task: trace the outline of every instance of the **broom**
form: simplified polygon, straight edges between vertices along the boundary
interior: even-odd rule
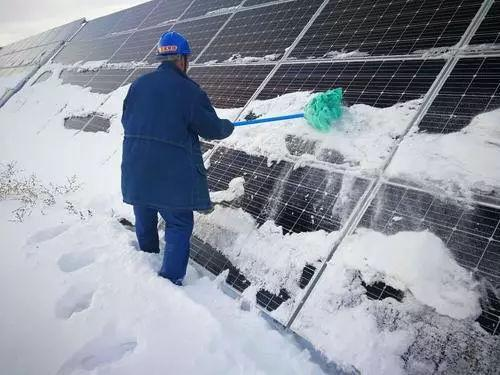
[[[287,120],[289,119],[304,118],[310,126],[319,131],[324,132],[328,132],[334,124],[336,120],[340,119],[342,115],[342,103],[343,93],[341,88],[335,88],[322,93],[316,94],[304,108],[304,113],[300,113],[273,117],[265,118],[260,118],[244,121],[235,122],[233,126],[241,126]]]

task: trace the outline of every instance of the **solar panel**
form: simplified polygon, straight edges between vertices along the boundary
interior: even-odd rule
[[[237,65],[235,66],[220,66],[192,67],[189,71],[189,75],[206,90],[211,100],[213,105],[219,108],[234,108],[243,107],[270,72],[273,67],[272,65]]]
[[[72,64],[79,62],[98,61],[109,60],[112,56],[130,35],[131,34],[122,34],[96,40],[82,41],[73,41],[65,46],[61,52],[52,60],[57,63]]]
[[[500,68],[500,57],[476,57],[472,58],[464,58],[459,60],[452,71],[419,125],[419,130],[431,133],[448,133],[457,131],[468,125],[473,117],[480,113],[493,110],[500,107],[500,83],[498,79]]]
[[[60,75],[60,77],[62,80],[63,84],[68,84],[77,85],[82,87],[86,87],[88,83],[95,76],[96,72],[91,70],[89,71],[64,70],[63,70]]]
[[[238,6],[242,3],[242,0],[212,0],[208,1],[204,0],[195,0],[188,9],[181,19],[185,19],[197,17],[205,15],[216,14],[220,12],[231,10],[227,8],[231,8]]]
[[[97,72],[87,84],[87,86],[91,87],[91,91],[106,94],[111,92],[123,85],[127,78],[132,72],[132,69],[101,69],[97,71]]]
[[[338,87],[343,88],[345,101],[349,105],[360,103],[378,107],[387,107],[398,103],[420,98],[425,95],[444,65],[444,60],[395,60],[393,61],[370,61],[323,63],[282,64],[277,71],[259,94],[257,99],[270,99],[286,93],[301,91],[324,91]]]
[[[345,178],[342,174],[311,167],[296,167],[290,162],[269,163],[265,157],[252,155],[233,149],[220,146],[211,156],[207,175],[210,191],[226,190],[234,178],[241,177],[245,179],[243,196],[236,201],[223,204],[228,207],[239,208],[251,215],[259,226],[271,219],[285,233],[294,233],[315,232],[321,230],[331,232],[339,230],[360,198],[365,193],[370,182],[366,179],[354,177],[348,200],[344,200],[341,191]],[[197,237],[193,244],[194,259],[206,266],[211,267],[213,272],[217,274],[228,268],[238,268],[238,264],[232,264],[224,256]],[[259,304],[270,311],[274,310],[285,300],[291,297],[289,291],[283,290],[279,293],[272,293],[262,290],[258,296]],[[301,288],[307,285],[314,273],[315,268],[310,266],[319,260],[313,257],[309,263],[302,265],[309,271],[298,273],[293,280],[300,280]],[[237,276],[228,282],[238,290],[244,290],[249,284],[245,276],[238,271]],[[259,270],[255,270],[254,278],[258,277]],[[340,200],[343,208],[338,210]]]
[[[156,5],[157,5],[158,1],[150,1],[131,8],[126,9],[120,12],[121,16],[120,18],[112,28],[108,30],[109,34],[121,32],[128,30],[132,30],[138,27],[142,27],[142,24],[146,17],[152,12]]]
[[[481,5],[482,0],[427,0],[417,1],[395,0],[369,1],[363,0],[342,0],[338,1],[330,1],[292,52],[291,56],[301,58],[333,56],[339,52],[358,52],[371,55],[405,55],[433,48],[450,47],[458,43]]]
[[[209,17],[196,20],[176,23],[171,30],[180,33],[188,39],[192,50],[190,58],[193,61],[208,43],[228,18],[228,15],[221,15],[219,16]],[[147,59],[148,62],[152,62],[156,61],[155,57],[156,51],[152,50]],[[156,44],[161,34],[156,34],[156,38],[151,46],[152,47]]]
[[[109,33],[113,28],[120,20],[123,14],[124,13],[117,12],[101,17],[88,21],[85,25],[72,40],[72,42],[78,41],[93,40],[104,36]]]
[[[222,61],[228,59],[232,56],[238,54],[244,57],[260,57],[272,55],[274,60],[284,54],[286,48],[290,46],[322,2],[318,0],[298,0],[291,6],[287,3],[280,4],[238,12],[234,16],[210,45],[198,62],[203,62],[215,60]]]
[[[109,119],[103,117],[98,115],[91,115],[87,116],[78,116],[66,118],[64,121],[64,127],[67,129],[77,130],[81,130],[85,132],[90,132],[94,133],[99,132],[107,132],[110,127],[110,123]]]
[[[147,17],[145,19],[141,26],[142,28],[159,25],[163,23],[170,23],[174,20],[178,18],[186,9],[193,0],[169,0],[167,1],[160,1],[158,5],[151,14]]]
[[[500,209],[477,204],[472,206],[468,203],[461,204],[434,196],[429,193],[398,185],[384,184],[365,213],[360,223],[360,227],[366,227],[389,235],[404,231],[417,231],[428,230],[440,238],[453,253],[458,263],[474,272],[479,277],[487,280],[492,289],[500,289]],[[492,312],[486,308],[489,312],[484,314],[485,324],[488,328],[488,321],[499,324],[500,318],[500,311]],[[498,303],[496,299],[490,304]]]
[[[44,56],[53,52],[58,45],[50,45],[48,46],[34,47],[14,52],[0,56],[0,67],[11,67],[36,64],[40,62]]]
[[[127,62],[134,61],[138,62],[143,60],[146,58],[158,41],[159,37],[170,29],[172,25],[167,25],[159,27],[136,31],[116,52],[113,56],[110,62]]]
[[[471,40],[469,44],[471,45],[490,44],[496,44],[500,43],[500,34],[498,25],[500,25],[500,1],[494,1],[486,16],[482,22],[480,26]]]

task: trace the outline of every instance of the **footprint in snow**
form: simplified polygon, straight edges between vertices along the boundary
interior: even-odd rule
[[[28,246],[38,244],[52,239],[58,236],[68,230],[70,226],[68,225],[61,225],[49,228],[39,231],[27,239],[26,244]]]
[[[80,269],[85,267],[91,264],[95,261],[95,255],[93,252],[85,251],[77,251],[65,254],[60,257],[57,263],[60,270],[67,273],[73,272]]]
[[[92,340],[85,345],[63,364],[56,375],[69,375],[75,373],[81,373],[82,371],[92,371],[100,367],[108,365],[118,361],[128,354],[132,353],[137,346],[137,339],[133,337],[129,337],[110,333],[103,333],[103,335],[97,338]]]
[[[88,285],[77,285],[69,288],[60,298],[57,302],[55,308],[55,314],[57,318],[64,319],[69,319],[73,314],[81,312],[89,308],[92,302],[92,300],[95,290],[95,288]]]

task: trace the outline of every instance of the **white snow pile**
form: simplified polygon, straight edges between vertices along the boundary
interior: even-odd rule
[[[259,62],[274,61],[279,59],[281,55],[281,54],[277,53],[273,54],[269,54],[261,57],[249,56],[242,56],[242,55],[238,53],[231,56],[231,57],[224,61],[225,62],[229,62],[239,64],[243,64],[255,62]]]
[[[230,182],[227,190],[214,192],[210,193],[211,201],[214,203],[229,202],[233,201],[238,198],[242,197],[244,194],[244,185],[245,181],[244,177],[239,177],[234,179]]]
[[[241,209],[238,209],[216,206],[213,212],[207,215],[198,215],[194,232],[196,236],[221,252],[251,281],[254,286],[263,288],[278,295],[281,288],[285,288],[291,295],[292,299],[299,294],[299,278],[304,267],[309,263],[317,264],[326,257],[337,236],[337,232],[329,233],[323,231],[283,234],[282,228],[270,220],[259,227],[252,216]]]
[[[462,356],[466,346],[471,359],[475,364],[484,360],[481,366],[494,368],[500,341],[485,333],[474,320],[480,313],[478,284],[474,280],[471,273],[460,267],[439,238],[428,232],[402,232],[388,237],[372,230],[361,230],[347,239],[335,253],[319,283],[292,328],[310,340],[330,359],[346,367],[353,366],[363,374],[433,373],[436,365],[453,373],[464,373],[470,366]],[[381,300],[369,300],[361,283],[362,279],[367,284],[380,281],[405,292],[403,304],[391,298]]]
[[[434,134],[418,133],[415,128],[402,142],[394,158],[387,171],[388,176],[401,178],[436,189],[447,195],[459,194],[468,197],[474,191],[485,193],[497,190],[500,185],[500,108],[476,116],[469,125],[457,132],[446,134]]]
[[[347,51],[342,50],[340,51],[330,51],[326,53],[323,57],[326,58],[343,59],[347,58],[364,57],[369,56],[369,54],[368,53],[357,50],[347,52]]]
[[[343,117],[333,125],[332,130],[328,133],[320,133],[307,124],[304,119],[297,119],[240,127],[236,129],[233,136],[224,141],[224,143],[252,154],[264,155],[270,159],[276,161],[292,157],[287,146],[287,136],[292,135],[306,141],[314,142],[313,159],[320,159],[322,155],[333,150],[342,155],[343,159],[342,166],[350,170],[361,171],[367,174],[373,174],[381,168],[391,151],[397,138],[403,134],[420,105],[420,100],[415,100],[385,108],[377,108],[361,104],[357,104],[345,109]],[[309,92],[298,92],[283,95],[274,99],[253,101],[246,109],[244,115],[251,112],[260,117],[269,117],[303,112],[304,107],[311,99],[313,94]]]

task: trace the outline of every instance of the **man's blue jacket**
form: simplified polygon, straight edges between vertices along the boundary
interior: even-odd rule
[[[121,183],[124,202],[134,205],[156,208],[202,210],[211,209],[206,173],[203,163],[198,136],[208,139],[222,139],[229,136],[234,128],[230,121],[219,119],[212,106],[206,93],[172,63],[167,62],[161,64],[157,70],[142,76],[132,83],[123,104],[122,122],[124,129],[122,164],[122,178]]]

